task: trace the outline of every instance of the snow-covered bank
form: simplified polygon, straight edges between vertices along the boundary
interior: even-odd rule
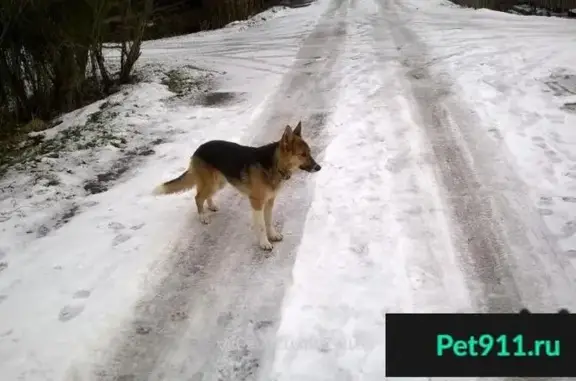
[[[236,30],[245,30],[245,29],[261,25],[270,20],[274,18],[288,14],[290,12],[290,8],[283,6],[275,6],[263,12],[257,14],[247,20],[234,21],[225,26],[227,28],[236,27],[235,31]]]
[[[3,374],[6,379],[17,379],[23,374],[29,374],[28,379],[64,379],[67,371],[80,372],[80,379],[87,379],[88,364],[98,360],[97,348],[105,348],[148,284],[155,282],[154,262],[161,263],[163,254],[182,233],[181,229],[192,216],[192,201],[186,197],[155,200],[149,196],[151,189],[166,176],[181,171],[192,148],[208,138],[239,139],[248,123],[252,113],[240,105],[223,110],[215,110],[200,108],[165,111],[160,118],[164,133],[171,130],[165,142],[154,147],[154,154],[147,156],[126,172],[119,182],[105,192],[86,196],[79,194],[67,202],[80,204],[76,214],[65,224],[48,232],[44,237],[17,241],[17,237],[23,237],[22,225],[10,225],[11,219],[3,222],[2,245],[6,248],[3,259],[8,265],[0,278],[0,293],[3,297],[0,307],[0,326],[4,328],[0,352]],[[39,207],[35,207],[28,216],[24,215],[21,223],[35,223]],[[229,117],[235,119],[234,130],[230,129]],[[85,173],[69,164],[74,172]],[[37,372],[38,376],[29,375],[31,371]],[[60,200],[54,207],[63,206]],[[38,362],[30,367],[33,358]],[[172,119],[164,120],[168,114]]]

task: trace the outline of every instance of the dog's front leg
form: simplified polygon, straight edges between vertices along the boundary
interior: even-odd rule
[[[265,204],[264,200],[251,197],[250,200],[252,208],[254,229],[255,229],[259,243],[260,248],[267,250],[272,250],[273,246],[269,241],[266,232],[267,232],[263,209]]]
[[[264,209],[264,216],[266,231],[268,238],[272,241],[280,241],[283,239],[283,235],[275,230],[272,219],[272,211],[274,206],[275,198],[270,198],[266,203]]]

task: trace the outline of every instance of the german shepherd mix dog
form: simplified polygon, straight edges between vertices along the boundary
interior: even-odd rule
[[[290,125],[286,127],[280,140],[260,147],[249,147],[226,141],[216,140],[207,142],[199,146],[192,156],[187,171],[178,177],[157,187],[153,194],[171,194],[191,189],[196,185],[197,191],[195,199],[200,221],[205,224],[211,222],[204,209],[205,201],[209,210],[218,211],[212,197],[228,182],[250,199],[253,215],[253,221],[260,247],[265,250],[271,250],[273,247],[270,241],[281,241],[284,236],[275,230],[272,221],[272,211],[277,193],[285,181],[289,179],[294,170],[299,169],[312,173],[321,169],[311,155],[309,146],[301,136],[302,126],[300,121],[293,131]]]

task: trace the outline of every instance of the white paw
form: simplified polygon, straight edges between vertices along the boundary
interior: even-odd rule
[[[200,214],[199,217],[200,222],[203,224],[209,224],[210,222],[210,218],[205,214]]]
[[[271,241],[276,242],[280,241],[283,239],[283,235],[280,233],[274,230],[272,230],[268,232],[268,237]]]
[[[208,205],[208,209],[214,212],[216,212],[220,209],[214,204],[210,204],[212,205]]]
[[[268,241],[267,240],[265,241],[261,241],[259,245],[261,249],[269,251],[273,249],[273,245]]]

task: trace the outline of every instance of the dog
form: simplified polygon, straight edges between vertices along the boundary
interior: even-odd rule
[[[238,191],[249,198],[252,209],[252,218],[260,248],[264,250],[272,250],[273,246],[270,241],[277,242],[283,240],[283,235],[275,230],[272,221],[272,211],[276,197],[283,184],[290,179],[295,170],[300,169],[310,173],[318,172],[322,167],[312,157],[309,145],[302,137],[302,125],[301,120],[294,129],[287,125],[280,140],[263,146],[253,147],[222,140],[212,140],[200,145],[191,157],[188,169],[178,177],[159,185],[152,193],[160,195],[177,193],[197,187],[195,200],[200,222],[207,225],[210,221],[204,209],[205,201],[209,210],[214,211],[219,210],[214,201],[214,195],[228,183],[235,187]]]

